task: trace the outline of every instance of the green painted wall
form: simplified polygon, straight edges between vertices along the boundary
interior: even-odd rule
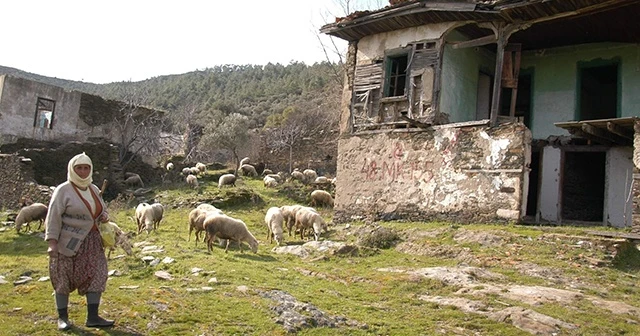
[[[640,116],[640,46],[635,44],[605,43],[598,43],[551,49],[523,53],[522,58],[521,68],[533,68],[533,95],[532,130],[533,138],[544,139],[551,135],[569,135],[566,131],[555,126],[554,123],[575,120],[577,105],[578,64],[584,62],[602,62],[619,60],[620,100],[620,117]]]
[[[480,70],[493,76],[495,65],[495,56],[482,48],[471,48],[453,49],[450,45],[446,45],[444,49],[442,68],[440,102],[440,111],[448,113],[450,122],[458,122],[475,120],[477,95],[478,78]],[[464,36],[456,31],[451,31],[444,40],[451,41],[459,41],[468,40]]]

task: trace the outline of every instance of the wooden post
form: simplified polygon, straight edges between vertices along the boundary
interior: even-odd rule
[[[502,72],[504,61],[504,53],[507,37],[505,34],[505,24],[499,21],[496,25],[497,42],[496,59],[496,63],[494,75],[493,91],[491,107],[490,122],[491,127],[496,126],[499,112],[501,94]]]

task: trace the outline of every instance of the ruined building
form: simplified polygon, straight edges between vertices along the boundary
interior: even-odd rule
[[[515,0],[435,1],[400,1],[376,11],[357,12],[322,27],[321,32],[348,41],[347,70],[341,112],[341,138],[339,143],[335,219],[341,221],[358,218],[472,221],[506,221],[548,223],[581,223],[622,227],[636,226],[640,219],[640,173],[640,120],[637,116],[640,106],[640,24],[636,17],[640,10],[640,1],[566,0],[533,1]]]
[[[122,154],[120,147],[123,141],[131,140],[131,136],[135,131],[140,136],[140,131],[135,129],[141,120],[147,121],[144,125],[144,132],[159,133],[161,124],[150,122],[148,116],[161,114],[162,112],[138,106],[133,107],[125,102],[105,99],[101,97],[77,91],[68,91],[63,88],[3,74],[0,78],[0,164],[4,167],[0,171],[0,208],[15,208],[23,196],[34,201],[48,202],[48,195],[38,186],[54,186],[66,180],[67,161],[74,155],[84,151],[91,156],[94,163],[94,181],[99,187],[103,179],[109,179],[112,187],[118,189],[117,182],[123,179],[123,172],[119,165]],[[142,164],[135,167],[137,173],[151,175]]]

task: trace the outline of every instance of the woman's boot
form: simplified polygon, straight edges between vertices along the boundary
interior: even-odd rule
[[[114,320],[108,320],[100,317],[98,313],[99,309],[101,293],[96,292],[92,292],[86,294],[87,300],[87,314],[86,327],[96,327],[100,328],[114,326]]]

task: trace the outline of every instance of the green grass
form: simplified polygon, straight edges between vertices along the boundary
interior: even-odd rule
[[[490,282],[497,285],[538,285],[569,289],[564,285],[555,285],[542,278],[526,275],[514,267],[519,263],[528,262],[557,272],[567,279],[573,279],[583,294],[640,307],[640,291],[637,287],[640,268],[637,249],[625,248],[613,259],[608,248],[598,238],[585,239],[588,228],[564,227],[543,227],[491,224],[455,225],[450,223],[390,222],[378,224],[402,234],[414,230],[436,232],[411,240],[425,249],[425,253],[407,254],[393,248],[383,249],[360,248],[358,255],[327,255],[323,258],[302,259],[292,255],[273,253],[266,239],[265,212],[269,207],[297,203],[308,191],[295,183],[280,189],[264,189],[261,180],[243,180],[234,188],[219,190],[212,179],[194,190],[178,185],[158,189],[153,196],[167,207],[159,231],[132,237],[132,243],[145,241],[166,250],[157,257],[171,256],[176,262],[152,267],[143,262],[138,248],[135,256],[114,259],[122,250],[112,251],[109,269],[121,271],[122,275],[110,277],[101,307],[103,316],[117,319],[116,327],[103,332],[83,327],[86,314],[85,298],[73,293],[70,298],[70,317],[76,326],[72,333],[86,335],[283,335],[288,332],[277,322],[272,301],[259,294],[266,291],[281,290],[333,316],[343,316],[367,327],[352,326],[303,328],[297,332],[301,335],[428,335],[435,334],[528,335],[510,324],[492,320],[483,315],[466,313],[456,308],[422,301],[419,296],[455,296],[459,287],[445,284],[441,281],[403,273],[381,272],[379,268],[397,267],[407,269],[466,264],[485,268],[504,277]],[[35,280],[25,285],[0,284],[0,335],[57,335],[52,290],[49,281],[37,282],[38,278],[48,275],[45,242],[35,234],[18,234],[12,229],[0,233],[0,274],[13,283],[21,274],[28,274]],[[532,307],[495,295],[464,296],[500,310],[507,304],[523,306],[579,326],[574,330],[563,330],[561,334],[571,335],[640,334],[639,315],[613,314],[588,300],[565,305],[548,303]],[[228,214],[242,219],[260,242],[258,253],[240,252],[234,244],[226,254],[219,246],[210,254],[202,242],[195,247],[194,236],[188,241],[187,213],[202,200],[214,201]],[[131,220],[137,200],[121,199],[110,203],[111,217],[126,231],[135,231],[134,224]],[[459,242],[454,237],[463,230],[495,234],[504,240],[499,246],[484,246],[476,242]],[[345,225],[333,226],[325,239],[355,243],[357,236],[345,234]],[[440,250],[474,256],[471,262],[462,262],[458,259],[438,254]],[[175,278],[170,281],[157,279],[153,273],[160,270],[168,271]],[[301,239],[285,235],[286,244],[301,244]],[[319,209],[329,223],[333,214],[330,210]],[[206,286],[213,287],[212,291],[188,291]],[[198,276],[191,273],[194,266],[204,269]],[[352,232],[364,223],[350,223]],[[593,266],[592,260],[604,260],[605,264]],[[121,286],[140,286],[136,289],[120,289]]]

